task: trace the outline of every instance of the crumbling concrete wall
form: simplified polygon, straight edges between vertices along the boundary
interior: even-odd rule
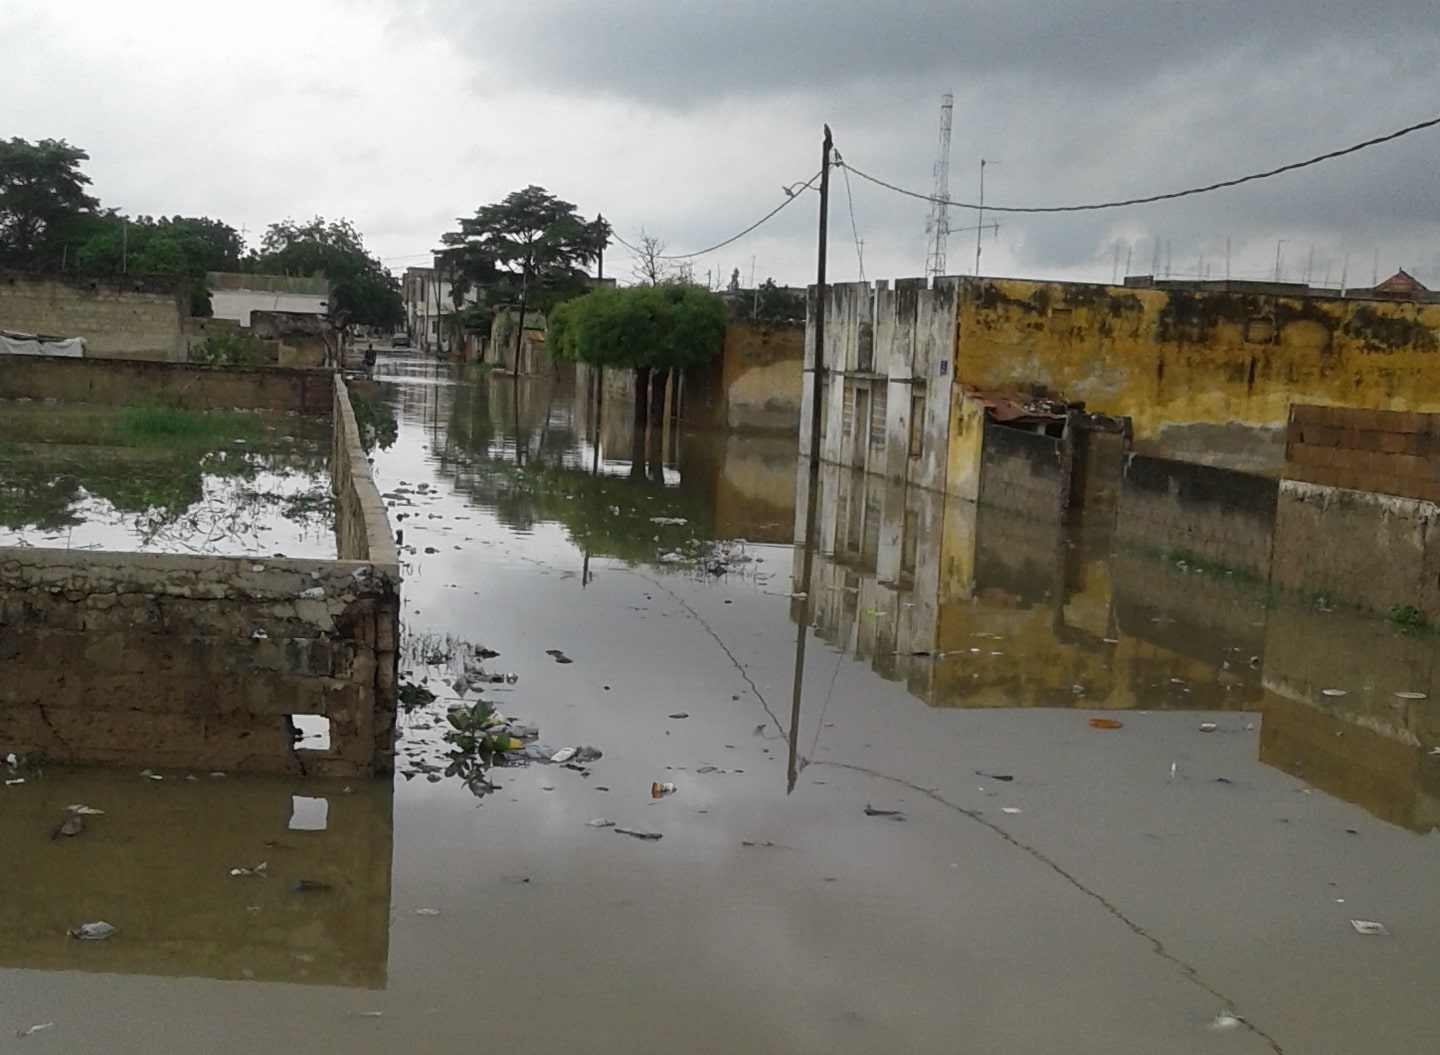
[[[160,276],[137,278],[122,276],[92,277],[4,272],[0,274],[0,329],[22,332],[85,338],[88,357],[175,360],[184,359],[183,321],[188,317],[188,287],[184,282]]]
[[[353,776],[389,771],[393,756],[393,712],[382,697],[378,675],[384,655],[394,653],[395,578],[368,562],[192,557],[11,548],[0,551],[0,750],[58,763],[98,763],[197,770]],[[315,752],[293,750],[291,715],[321,715],[330,722],[330,749]]]
[[[126,405],[140,402],[172,404],[193,409],[225,408],[282,410],[295,413],[329,415],[333,403],[332,372],[324,370],[301,370],[272,367],[212,367],[186,363],[77,359],[30,356],[0,356],[0,398],[48,399],[109,405]]]

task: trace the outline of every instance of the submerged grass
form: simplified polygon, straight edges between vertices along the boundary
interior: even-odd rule
[[[252,438],[262,434],[263,426],[251,415],[204,410],[200,411],[159,404],[140,404],[125,407],[114,425],[116,439],[125,444],[139,446],[158,442],[169,443],[179,440],[209,444]]]

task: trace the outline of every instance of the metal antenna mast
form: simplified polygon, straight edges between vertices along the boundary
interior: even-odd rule
[[[945,93],[942,98],[938,156],[934,168],[934,181],[931,209],[926,225],[926,232],[929,237],[926,270],[927,279],[944,275],[946,264],[946,242],[950,229],[948,208],[949,194],[948,190],[953,98],[952,93]]]

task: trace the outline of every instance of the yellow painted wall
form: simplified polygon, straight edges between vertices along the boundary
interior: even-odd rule
[[[979,496],[985,415],[984,406],[980,401],[966,395],[960,388],[952,386],[949,437],[946,473],[946,489],[949,494],[974,502]]]
[[[1090,411],[1132,417],[1136,439],[1153,439],[1164,425],[1208,424],[1282,427],[1292,401],[1440,412],[1440,304],[1205,291],[1113,287],[1067,283],[979,279],[961,283],[954,382],[982,388],[1007,388],[1039,383],[1070,399],[1084,400]]]
[[[721,383],[726,410],[725,425],[732,428],[798,429],[802,392],[802,368],[804,353],[804,327],[738,322],[731,322],[726,331],[722,362]]]

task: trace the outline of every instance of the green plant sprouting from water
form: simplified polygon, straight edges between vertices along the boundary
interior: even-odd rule
[[[1390,607],[1387,617],[1390,623],[1405,631],[1416,632],[1428,629],[1429,621],[1425,613],[1417,607],[1407,604],[1397,604]]]

